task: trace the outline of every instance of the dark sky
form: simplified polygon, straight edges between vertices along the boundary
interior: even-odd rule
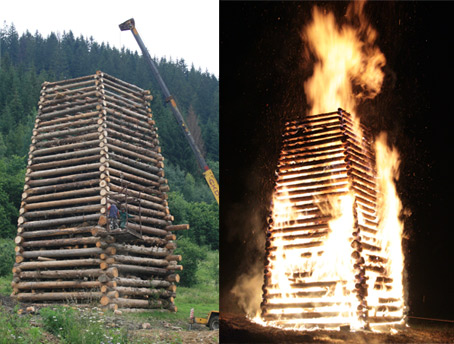
[[[454,249],[452,216],[454,212],[452,198],[452,173],[448,165],[453,156],[454,129],[452,119],[454,96],[452,18],[454,2],[372,2],[366,4],[365,11],[371,23],[379,33],[377,44],[387,58],[386,75],[382,92],[377,98],[361,107],[358,112],[368,114],[362,121],[376,133],[382,130],[388,131],[390,140],[400,151],[402,160],[398,191],[405,208],[412,212],[405,219],[405,230],[410,238],[404,242],[408,280],[410,315],[440,317],[454,319],[453,294]],[[303,44],[300,39],[300,31],[310,18],[313,2],[221,2],[220,8],[221,156],[221,310],[236,311],[230,290],[237,276],[246,271],[251,264],[263,260],[264,251],[260,247],[273,185],[273,176],[279,153],[279,140],[283,121],[296,116],[303,116],[307,109],[302,84],[310,74],[311,63],[302,59]],[[348,3],[342,2],[318,2],[318,5],[334,11],[338,18],[342,18]]]

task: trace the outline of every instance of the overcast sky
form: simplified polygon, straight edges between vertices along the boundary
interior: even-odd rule
[[[22,0],[15,0],[2,3],[0,7],[0,15],[1,25],[14,23],[19,35],[27,30],[34,34],[37,29],[44,38],[51,32],[61,33],[71,30],[76,37],[82,35],[87,38],[91,36],[99,43],[104,42],[118,48],[125,47],[131,50],[140,50],[131,32],[127,31],[121,32],[118,25],[131,18],[135,19],[136,27],[151,56],[171,58],[174,60],[183,58],[190,67],[192,62],[195,67],[219,76],[219,2],[215,0],[109,0],[81,0],[73,1],[51,0],[30,1]]]

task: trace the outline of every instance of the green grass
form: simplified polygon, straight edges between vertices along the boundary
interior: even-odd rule
[[[20,316],[15,313],[8,313],[0,304],[0,344],[15,343],[20,344],[25,343],[34,344],[47,343],[41,328],[30,325],[30,316]]]
[[[0,295],[4,295],[7,296],[11,294],[12,292],[11,282],[12,280],[12,274],[11,274],[4,276],[0,276]]]

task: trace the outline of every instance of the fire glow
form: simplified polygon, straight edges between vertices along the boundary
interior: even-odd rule
[[[401,206],[394,183],[398,176],[399,156],[395,149],[388,148],[384,134],[374,139],[354,114],[357,103],[363,99],[373,97],[380,92],[383,78],[384,55],[374,45],[377,34],[367,23],[363,14],[364,2],[353,2],[347,11],[347,17],[358,19],[358,27],[337,25],[333,14],[314,8],[312,22],[305,28],[302,37],[316,59],[313,76],[304,84],[306,96],[311,109],[305,118],[286,123],[283,135],[283,144],[277,171],[277,178],[267,234],[265,277],[261,314],[255,321],[266,325],[305,330],[317,328],[338,329],[344,325],[353,330],[368,329],[379,331],[404,324],[404,306],[402,277],[404,264],[401,244],[403,227],[399,220]],[[328,112],[345,105],[352,113],[339,109],[334,112]]]

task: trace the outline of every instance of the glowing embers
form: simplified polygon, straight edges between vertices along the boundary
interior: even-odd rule
[[[394,264],[389,255],[398,256],[400,245],[400,232],[393,229],[396,224],[377,215],[390,210],[378,211],[377,205],[383,203],[378,197],[393,197],[393,188],[384,188],[377,184],[378,173],[375,166],[375,157],[370,142],[353,122],[349,114],[339,109],[339,112],[310,116],[303,121],[288,123],[284,133],[283,147],[278,167],[272,214],[267,234],[265,280],[263,288],[262,319],[266,324],[280,327],[306,329],[319,327],[336,329],[347,324],[353,329],[401,323],[403,318],[402,279],[403,260]],[[399,211],[390,200],[395,213]],[[386,155],[379,157],[388,160]]]

